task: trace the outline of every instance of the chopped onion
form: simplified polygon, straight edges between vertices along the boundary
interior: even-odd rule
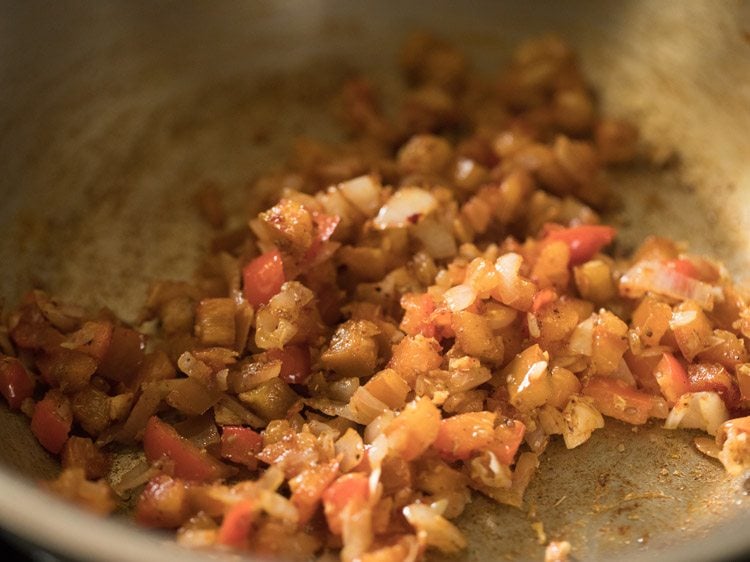
[[[631,298],[641,298],[647,291],[679,300],[690,300],[694,301],[705,310],[712,310],[715,300],[723,300],[723,294],[722,289],[697,280],[681,273],[662,262],[651,260],[645,260],[637,263],[626,272],[620,279],[620,291],[623,296]]]
[[[421,217],[428,215],[438,207],[438,202],[433,195],[426,190],[414,187],[407,187],[396,191],[379,211],[374,221],[374,226],[379,229],[408,226]]]
[[[571,335],[569,341],[569,348],[571,352],[589,357],[593,354],[593,329],[596,316],[593,313],[589,318],[578,324]]]
[[[273,491],[267,490],[261,490],[260,497],[260,504],[262,508],[268,515],[291,525],[296,525],[299,519],[299,515],[296,506],[288,499]]]
[[[403,513],[408,522],[423,536],[427,545],[435,547],[446,553],[456,553],[467,547],[467,541],[459,530],[439,513],[439,506],[434,506],[421,503],[413,503],[403,508]]]
[[[253,413],[249,410],[237,400],[225,394],[220,400],[217,405],[224,407],[228,410],[245,424],[249,425],[254,428],[261,428],[267,425],[265,421]]]
[[[699,436],[694,438],[694,445],[698,451],[705,455],[718,460],[721,452],[721,447],[718,446],[715,440],[704,436]]]
[[[422,243],[426,252],[434,259],[443,259],[455,256],[457,252],[457,245],[450,226],[440,222],[434,217],[428,217],[418,222],[414,227],[413,233]]]
[[[698,392],[684,394],[671,410],[663,426],[668,429],[691,428],[703,430],[711,435],[715,435],[720,426],[729,418],[729,412],[719,394],[715,392]]]
[[[144,484],[152,478],[160,473],[159,469],[152,466],[142,457],[134,466],[121,475],[120,479],[116,482],[111,484],[112,490],[120,497],[128,496],[127,492]]]
[[[718,457],[730,475],[736,476],[746,471],[750,466],[750,417],[745,417],[726,421],[720,428],[716,436],[716,445],[721,448]]]
[[[350,203],[369,218],[375,214],[380,206],[382,187],[378,178],[372,175],[364,175],[342,183],[338,185],[338,189],[347,200]]]
[[[475,301],[477,296],[475,291],[469,285],[460,284],[449,289],[442,295],[449,309],[453,312],[458,312],[466,309],[472,305]]]
[[[563,415],[565,422],[563,429],[563,437],[567,448],[571,449],[576,447],[587,441],[590,437],[594,430],[604,427],[604,421],[601,413],[594,408],[587,400],[573,395],[563,411]]]
[[[452,393],[464,392],[475,388],[489,381],[492,377],[490,370],[483,366],[479,360],[468,356],[449,359],[449,367],[450,377],[448,381],[448,385]]]
[[[469,462],[470,475],[473,480],[491,488],[498,488],[509,489],[512,484],[512,473],[509,467],[500,463],[495,454],[490,451],[483,451]]]
[[[349,428],[335,443],[335,451],[337,456],[340,456],[340,470],[345,473],[348,472],[360,464],[364,455],[364,444],[362,438],[356,430]]]
[[[515,301],[519,295],[518,281],[519,283],[519,271],[523,261],[523,257],[516,253],[511,252],[501,256],[496,260],[495,267],[500,276],[498,289],[502,298],[502,302],[506,304]]]
[[[389,409],[387,405],[378,399],[364,387],[359,387],[353,395],[349,403],[348,408],[350,415],[354,416],[353,420],[359,423],[368,424],[370,423],[385,411]]]

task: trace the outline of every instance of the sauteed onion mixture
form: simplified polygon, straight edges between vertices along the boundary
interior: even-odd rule
[[[273,188],[279,199],[238,228],[229,228],[218,190],[206,187],[198,196],[199,209],[217,232],[193,281],[155,281],[136,325],[126,325],[107,310],[91,313],[34,289],[8,316],[0,336],[0,389],[10,407],[26,414],[40,445],[61,459],[62,474],[44,486],[102,515],[129,504],[141,526],[175,530],[178,542],[198,548],[216,547],[293,560],[338,555],[343,562],[419,561],[430,548],[453,554],[468,546],[454,522],[476,493],[517,508],[550,440],[560,439],[573,450],[613,419],[639,426],[653,420],[669,429],[696,428],[706,432],[695,444],[736,475],[750,466],[750,365],[745,338],[750,337],[750,313],[745,295],[717,261],[687,253],[679,243],[651,236],[632,252],[617,245],[617,229],[600,224],[599,213],[613,201],[605,169],[644,158],[634,126],[602,115],[570,47],[556,36],[523,43],[497,79],[477,76],[459,49],[423,32],[406,41],[400,61],[407,85],[398,111],[384,111],[375,85],[358,75],[345,82],[335,105],[350,139],[335,145],[300,138],[285,169],[260,177],[258,189]],[[126,450],[135,460],[122,476],[111,471],[113,456]],[[567,543],[550,544],[548,559],[565,559]]]

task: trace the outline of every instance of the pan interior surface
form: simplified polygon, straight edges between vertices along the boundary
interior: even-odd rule
[[[0,152],[2,159],[0,226],[0,297],[11,307],[27,287],[40,287],[66,300],[94,308],[106,305],[127,321],[135,318],[151,280],[189,278],[211,234],[193,209],[192,194],[203,181],[220,184],[233,208],[260,208],[271,194],[249,190],[253,178],[282,161],[295,135],[336,139],[330,101],[351,69],[360,69],[394,90],[396,52],[406,33],[416,27],[434,29],[463,47],[480,68],[492,73],[521,38],[557,30],[575,45],[608,113],[636,119],[650,148],[672,166],[616,171],[611,178],[625,204],[613,219],[624,227],[623,248],[651,233],[689,241],[693,250],[718,256],[740,279],[750,274],[750,168],[744,156],[750,152],[750,79],[747,5],[690,1],[676,5],[647,2],[574,2],[563,8],[549,1],[524,7],[509,3],[487,3],[484,11],[460,10],[446,0],[428,10],[421,4],[383,2],[377,11],[342,1],[283,1],[216,5],[155,3],[49,5],[35,2],[10,7],[0,32],[0,71],[8,83],[0,95]],[[737,530],[749,522],[743,480],[727,478],[721,466],[696,452],[689,432],[667,432],[651,425],[637,431],[608,419],[606,429],[572,452],[556,441],[546,452],[520,511],[477,498],[460,522],[471,543],[465,555],[450,560],[543,559],[540,530],[550,539],[571,541],[576,560],[620,559],[703,560],[729,555],[750,544]],[[37,445],[22,418],[0,409],[0,456],[7,468],[0,473],[0,488],[15,485],[19,473],[38,478],[53,475],[57,467]],[[0,523],[18,534],[81,558],[101,558],[108,547],[92,532],[74,542],[36,534],[12,506],[0,506]],[[129,525],[93,522],[135,544],[134,550],[113,552],[110,559],[135,560],[150,552],[163,561],[180,557],[157,540],[137,536]],[[58,505],[50,512],[59,518],[68,508]]]

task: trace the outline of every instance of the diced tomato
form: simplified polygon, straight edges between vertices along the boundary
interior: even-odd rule
[[[268,357],[273,360],[279,360],[282,362],[280,374],[279,375],[281,379],[290,384],[303,384],[310,374],[311,362],[309,350],[308,346],[292,345],[288,345],[281,349],[272,349],[267,352]]]
[[[570,247],[570,260],[569,265],[579,265],[589,260],[603,248],[612,242],[616,234],[616,230],[610,226],[600,225],[583,225],[565,228],[549,224],[544,226],[547,232],[543,240],[548,241],[556,240],[565,242]]]
[[[98,373],[102,376],[111,380],[128,384],[136,379],[140,366],[145,358],[145,343],[143,335],[132,329],[119,326],[115,326],[112,332],[110,342],[106,352],[99,363]]]
[[[19,360],[11,357],[2,357],[0,360],[0,391],[8,403],[11,409],[19,409],[24,400],[31,397],[33,393],[35,384],[34,380]]]
[[[531,310],[531,312],[536,313],[543,307],[547,304],[557,300],[558,296],[555,290],[551,288],[545,288],[536,293],[533,299]]]
[[[690,388],[690,392],[714,391],[718,393],[724,401],[728,408],[732,409],[738,405],[740,398],[740,394],[739,389],[733,380],[731,375],[722,365],[713,363],[688,364],[688,376]]]
[[[655,377],[658,384],[663,395],[671,406],[675,404],[683,394],[691,391],[687,374],[682,364],[670,353],[664,353],[655,370]]]
[[[299,524],[304,525],[311,519],[321,500],[324,492],[339,475],[339,464],[336,460],[316,465],[305,470],[288,482],[292,492],[291,501],[297,508],[299,515]]]
[[[369,496],[369,479],[367,475],[360,473],[350,473],[340,477],[324,491],[322,497],[326,519],[331,532],[337,535],[342,533],[343,522],[341,516],[343,511],[349,503],[364,504],[367,500]]]
[[[637,382],[638,386],[642,389],[654,394],[660,393],[661,389],[656,381],[655,374],[656,368],[661,359],[660,355],[634,355],[629,348],[624,354],[623,357],[627,365]]]
[[[146,458],[151,464],[161,461],[171,461],[172,476],[191,481],[208,482],[229,476],[228,467],[201,450],[188,440],[179,435],[173,427],[163,422],[157,416],[152,416],[147,423],[143,438],[143,446]]]
[[[654,405],[654,397],[631,387],[619,379],[607,377],[592,377],[582,389],[582,394],[593,399],[594,407],[604,415],[636,425],[645,424]]]
[[[54,454],[59,454],[67,440],[72,426],[73,417],[70,402],[62,393],[56,390],[50,390],[43,399],[36,404],[31,421],[31,428],[32,432],[45,449]]]
[[[263,442],[262,436],[253,430],[249,428],[234,426],[228,426],[223,428],[221,439],[221,457],[236,463],[242,464],[253,469],[257,467],[257,462],[256,455],[262,450]]]
[[[333,234],[340,221],[340,217],[336,215],[329,215],[318,212],[313,212],[312,215],[316,230],[315,237],[312,244],[303,258],[308,261],[313,261],[323,247],[323,244],[329,240]]]
[[[409,335],[414,335],[421,334],[426,337],[435,337],[436,329],[431,317],[435,309],[435,302],[430,294],[424,293],[407,293],[402,296],[400,302],[401,306],[404,310],[404,315],[399,328]]]
[[[437,437],[432,446],[447,460],[466,460],[475,453],[487,448],[494,438],[494,425],[496,414],[489,412],[483,411],[455,415],[441,421]]]
[[[256,518],[257,508],[254,502],[248,500],[239,503],[235,505],[225,514],[217,536],[217,542],[223,545],[238,549],[248,548],[253,524]]]
[[[525,426],[521,421],[511,419],[498,425],[495,429],[495,436],[489,447],[491,451],[495,454],[501,464],[508,465],[512,463],[519,448],[523,440],[525,432]]]
[[[91,321],[84,324],[78,332],[82,338],[85,338],[85,342],[74,349],[84,353],[94,358],[99,362],[105,357],[109,348],[112,338],[114,327],[112,323],[107,321]]]
[[[163,474],[151,479],[138,498],[135,511],[135,519],[138,524],[152,528],[176,528],[183,524],[192,514],[188,492],[189,485],[182,481]]]
[[[243,293],[247,301],[255,307],[266,303],[280,291],[285,279],[282,257],[279,251],[275,249],[265,253],[249,262],[243,269]]]

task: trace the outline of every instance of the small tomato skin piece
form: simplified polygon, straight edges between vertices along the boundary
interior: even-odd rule
[[[149,463],[153,464],[161,460],[167,459],[173,463],[173,475],[178,478],[190,481],[207,482],[226,477],[229,472],[229,468],[202,451],[188,440],[179,435],[173,427],[163,422],[157,416],[152,416],[147,423],[143,438],[143,446],[146,457]]]
[[[333,234],[341,219],[338,215],[329,215],[315,211],[312,216],[316,231],[315,237],[310,247],[303,258],[308,261],[312,261],[317,257],[325,242],[329,240]]]
[[[151,528],[161,528],[165,529],[176,528],[183,524],[192,514],[188,493],[189,485],[180,480],[172,478],[165,474],[161,474],[151,479],[139,496],[135,511],[135,520],[140,525]]]
[[[665,352],[657,365],[655,372],[655,377],[658,384],[663,395],[670,405],[675,404],[683,394],[690,392],[690,384],[686,370],[673,354]]]
[[[630,387],[621,380],[607,377],[592,377],[582,389],[582,394],[593,399],[594,406],[601,414],[635,425],[640,425],[646,423],[654,403],[654,397]]]
[[[496,414],[483,411],[460,414],[441,420],[437,437],[433,445],[443,458],[450,461],[457,460],[466,460],[475,453],[488,447],[494,438],[494,425]]]
[[[244,266],[242,271],[243,283],[243,293],[246,300],[255,307],[265,304],[275,295],[280,292],[282,286],[285,281],[282,256],[278,250],[274,249],[257,257]]]
[[[567,228],[555,228],[547,227],[548,231],[544,239],[546,241],[563,241],[569,246],[570,252],[570,258],[569,265],[579,265],[588,261],[603,248],[612,242],[616,234],[616,230],[610,226],[600,225],[581,225]]]
[[[35,385],[34,380],[23,365],[19,360],[11,357],[2,357],[0,360],[0,392],[6,400],[11,409],[18,410],[25,399],[30,398],[33,393]]]
[[[242,549],[248,547],[253,524],[256,518],[256,508],[254,502],[247,500],[239,503],[230,508],[224,516],[223,520],[218,532],[217,543],[237,549]]]
[[[336,480],[323,492],[322,497],[326,519],[328,523],[329,530],[336,535],[341,535],[343,526],[342,513],[344,509],[348,504],[353,503],[363,504],[369,498],[369,480],[368,476],[362,473],[350,473],[340,477]]]
[[[292,345],[288,345],[281,349],[272,349],[267,352],[268,357],[273,360],[280,360],[282,363],[279,377],[287,383],[292,384],[297,384],[304,383],[310,374],[311,362],[309,348],[306,346]]]
[[[701,280],[700,272],[692,262],[686,259],[673,259],[666,262],[667,267],[668,267],[683,275],[694,279]]]
[[[31,421],[31,428],[32,432],[45,449],[54,454],[60,453],[67,439],[72,426],[73,419],[71,406],[67,398],[58,391],[53,390],[48,392],[44,398],[36,404]]]
[[[220,447],[221,457],[237,463],[245,465],[251,468],[255,468],[257,464],[256,455],[262,450],[263,440],[260,434],[249,428],[234,426],[228,426],[223,428]]]

